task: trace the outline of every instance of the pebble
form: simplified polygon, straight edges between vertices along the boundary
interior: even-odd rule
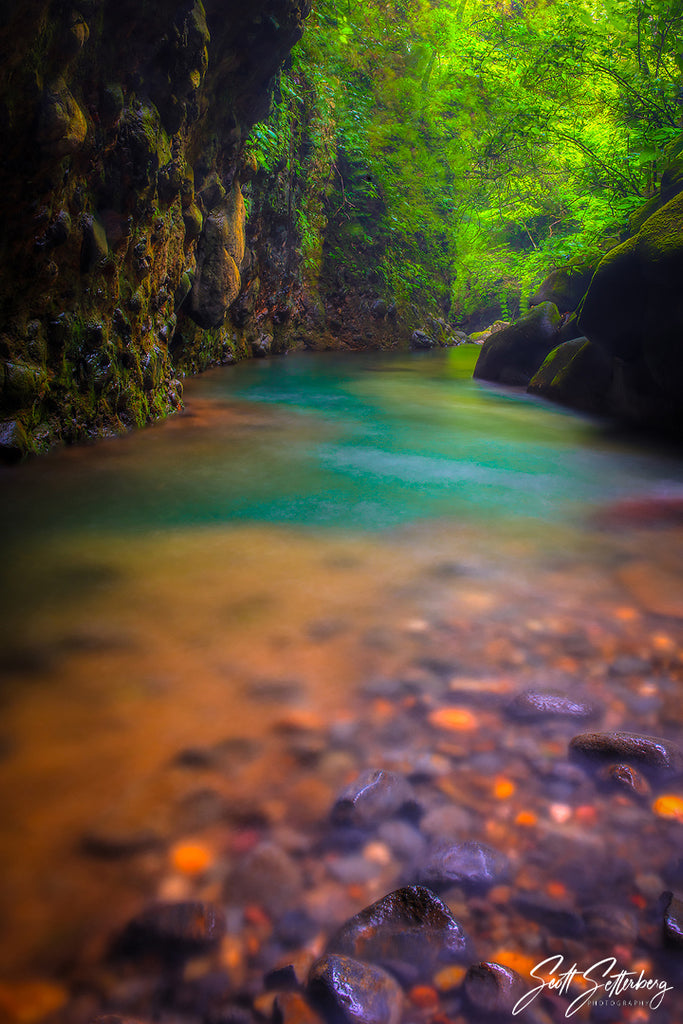
[[[566,718],[578,720],[589,720],[596,717],[598,712],[594,706],[583,701],[579,701],[562,694],[528,690],[519,694],[507,705],[505,712],[508,717],[515,721],[533,723],[555,718]]]
[[[396,1024],[400,1021],[403,1003],[403,994],[396,980],[381,968],[373,964],[360,962],[348,956],[330,954],[324,956],[314,963],[309,974],[307,992],[313,1006],[319,1009],[330,1024]]]
[[[82,850],[89,855],[98,858],[109,860],[123,859],[164,847],[164,841],[161,836],[151,829],[143,828],[128,831],[123,829],[99,829],[88,832],[82,837],[81,844]]]
[[[332,821],[336,824],[365,827],[374,826],[378,823],[398,815],[402,812],[414,811],[417,806],[413,789],[405,778],[397,773],[380,769],[365,772],[355,779],[338,797],[332,809]]]
[[[607,766],[600,770],[598,777],[599,781],[603,782],[607,787],[621,791],[640,799],[648,799],[651,794],[651,787],[643,775],[631,766],[627,764],[615,764]]]
[[[474,1010],[487,1014],[510,1014],[517,1002],[528,990],[528,986],[518,974],[510,968],[494,962],[482,962],[470,966],[464,979],[464,989],[467,1000]]]
[[[599,761],[619,761],[634,762],[644,770],[663,775],[671,776],[683,773],[683,751],[671,741],[663,738],[626,732],[582,733],[572,738],[569,745],[570,755],[578,760]]]
[[[270,915],[281,913],[297,904],[303,885],[301,868],[285,850],[273,843],[265,841],[258,845],[245,856],[237,866],[229,879],[226,893],[228,902],[239,905],[253,903],[259,905]]]
[[[395,858],[406,861],[413,861],[422,856],[425,846],[425,839],[419,830],[407,822],[395,819],[382,823],[377,831],[377,836],[389,849]],[[422,823],[424,827],[424,818]]]
[[[555,935],[570,938],[579,938],[585,933],[585,923],[581,916],[569,906],[564,906],[557,900],[535,893],[520,893],[512,897],[511,904],[519,913],[542,926]]]
[[[508,861],[505,855],[489,846],[474,840],[468,840],[461,843],[439,845],[423,865],[418,870],[418,880],[424,884],[439,889],[458,885],[468,890],[481,891],[506,879],[508,872]]]
[[[683,947],[683,898],[674,893],[668,893],[664,896],[668,899],[665,907],[663,931],[665,941],[669,944],[679,947]]]
[[[182,959],[214,948],[226,933],[226,921],[222,910],[214,904],[197,901],[185,901],[176,903],[159,903],[149,906],[129,922],[116,945],[116,952],[126,956],[136,956],[142,953],[152,952],[166,959]]]
[[[274,1024],[322,1024],[322,1020],[300,992],[292,991],[288,992],[278,993],[273,1006],[273,1018]]]
[[[593,940],[611,944],[620,944],[631,945],[636,942],[638,935],[638,921],[635,913],[631,910],[618,904],[603,904],[594,906],[584,912],[584,919],[586,924],[588,936]]]
[[[462,962],[469,954],[469,942],[462,928],[442,901],[430,890],[421,886],[409,886],[394,891],[363,910],[347,921],[331,938],[327,947],[328,952],[346,955],[376,963],[388,969],[410,984],[422,979],[428,979],[438,965]]]

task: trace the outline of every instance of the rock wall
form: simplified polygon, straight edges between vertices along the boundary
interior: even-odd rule
[[[0,10],[0,122],[5,154],[0,169],[0,449],[6,458],[46,449],[56,442],[87,439],[125,430],[166,414],[180,404],[182,372],[234,358],[257,341],[225,315],[240,293],[245,265],[245,210],[240,184],[253,170],[242,155],[248,129],[268,111],[272,77],[302,32],[310,0],[255,0],[247,6],[234,0],[113,0],[9,0]]]

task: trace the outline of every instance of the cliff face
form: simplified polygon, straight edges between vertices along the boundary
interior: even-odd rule
[[[249,6],[234,0],[171,0],[55,0],[13,0],[0,13],[0,126],[5,154],[0,171],[0,386],[1,401],[0,448],[7,458],[56,443],[121,431],[166,414],[180,403],[179,372],[229,360],[260,345],[248,316],[225,318],[238,296],[245,272],[245,208],[240,185],[253,170],[241,155],[249,128],[268,111],[271,79],[302,32],[310,0],[254,0]]]

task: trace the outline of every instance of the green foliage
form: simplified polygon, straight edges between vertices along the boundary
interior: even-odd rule
[[[270,174],[286,176],[295,199],[293,217],[308,272],[317,275],[324,261],[367,275],[369,266],[387,297],[422,308],[433,307],[464,317],[495,295],[508,315],[551,268],[604,245],[605,237],[617,237],[631,214],[655,189],[665,162],[665,151],[680,132],[683,61],[683,0],[439,0],[367,0],[363,5],[341,0],[319,0],[288,72],[282,74],[270,121],[255,128],[252,145],[260,165]]]

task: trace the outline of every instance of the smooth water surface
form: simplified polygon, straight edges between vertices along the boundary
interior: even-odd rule
[[[602,726],[683,738],[679,700],[683,607],[683,533],[660,509],[683,493],[683,463],[674,453],[625,442],[588,419],[470,380],[476,348],[420,354],[296,355],[215,370],[187,383],[185,413],[136,434],[1,471],[0,521],[4,543],[1,621],[3,716],[0,728],[1,856],[4,931],[0,943],[8,990],[0,989],[0,1007],[11,1004],[14,979],[49,979],[55,1007],[70,998],[73,972],[99,963],[110,935],[152,896],[224,898],[224,878],[255,827],[278,837],[284,818],[303,834],[326,819],[332,800],[358,768],[400,764],[406,772],[438,755],[439,771],[425,801],[454,801],[469,822],[470,835],[512,850],[516,887],[559,892],[545,865],[530,874],[527,854],[551,837],[586,857],[584,830],[589,820],[596,880],[613,838],[618,808],[621,850],[633,873],[615,898],[648,908],[656,899],[678,820],[660,822],[646,798],[631,815],[596,791],[548,797],[537,759],[564,761],[573,723],[527,729],[505,718],[503,703],[528,686],[589,694],[603,707]],[[325,934],[350,912],[386,891],[402,873],[390,858],[368,886],[342,886],[337,875],[309,877],[302,898]],[[216,858],[211,873],[193,875],[173,860],[174,843],[199,838]],[[536,927],[523,940],[503,921],[497,946],[523,944],[529,957],[546,941]],[[441,701],[459,708],[444,735],[428,736],[429,712]],[[291,738],[321,734],[316,756],[293,754]],[[395,702],[391,682],[411,677],[410,697]],[[639,854],[647,832],[662,864]],[[644,502],[645,517],[629,516],[625,498]],[[352,749],[338,738],[342,722],[358,737]],[[411,726],[393,719],[419,712]],[[563,880],[566,899],[581,900]],[[293,856],[306,864],[305,843]],[[20,1019],[42,1020],[40,1008]],[[468,778],[469,798],[455,779]],[[624,953],[636,957],[636,938]]]

